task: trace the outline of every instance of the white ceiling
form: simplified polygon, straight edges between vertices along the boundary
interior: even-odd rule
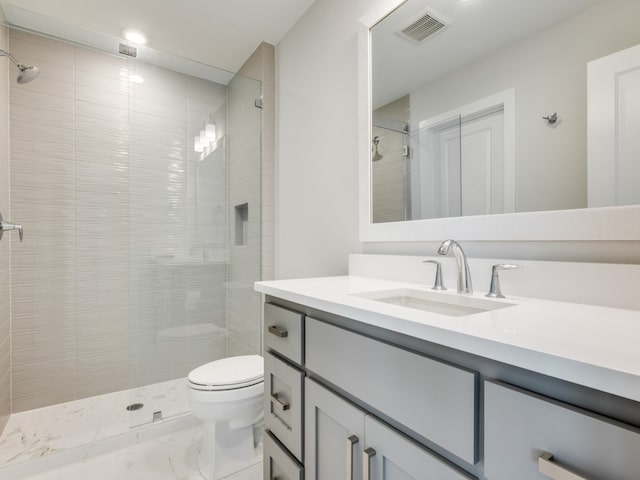
[[[149,47],[230,71],[235,73],[262,41],[276,45],[286,33],[312,4],[314,0],[87,0],[8,0],[2,4],[21,8],[66,24],[72,28],[80,28],[104,35],[121,38],[123,28],[136,28],[146,33]]]
[[[556,23],[604,0],[409,0],[373,28],[372,34],[373,84],[374,109],[409,93],[432,80],[459,69],[466,64],[479,59]],[[449,26],[418,44],[412,43],[396,33],[424,14],[427,7],[451,23]]]

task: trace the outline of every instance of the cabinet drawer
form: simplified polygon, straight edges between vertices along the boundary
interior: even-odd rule
[[[545,480],[551,479],[626,480],[638,480],[640,476],[640,430],[587,411],[495,381],[486,381],[484,387],[485,407],[485,477],[490,480]],[[551,460],[539,460],[546,453],[552,455]],[[541,473],[541,468],[549,473]]]
[[[303,467],[284,449],[277,442],[269,431],[265,431],[263,447],[264,448],[263,463],[264,480],[271,480],[275,479],[282,480],[303,480]]]
[[[266,350],[273,350],[296,363],[302,365],[303,363],[303,343],[304,315],[272,304],[265,304],[264,341]]]
[[[477,461],[476,374],[339,328],[308,317],[306,321],[306,364],[307,368],[358,398],[383,414],[390,417],[469,463],[473,465]]]
[[[265,369],[265,427],[270,430],[276,437],[298,460],[302,462],[302,430],[303,408],[303,373],[267,352],[264,357]]]

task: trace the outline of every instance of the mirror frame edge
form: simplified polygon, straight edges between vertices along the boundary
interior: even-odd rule
[[[358,149],[359,153],[358,184],[359,238],[360,242],[393,242],[438,241],[447,238],[469,241],[627,241],[640,240],[640,205],[532,212],[442,218],[383,223],[371,223],[371,150],[372,91],[371,28],[408,0],[388,0],[385,5],[378,5],[361,17],[358,27]]]

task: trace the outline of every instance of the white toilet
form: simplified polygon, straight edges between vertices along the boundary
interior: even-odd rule
[[[198,456],[198,464],[201,474],[208,480],[217,480],[261,461],[261,449],[258,445],[261,439],[261,426],[264,415],[263,407],[264,377],[263,357],[256,355],[247,355],[226,358],[208,363],[193,370],[188,374],[189,398],[192,414],[203,421],[204,430],[201,450]]]

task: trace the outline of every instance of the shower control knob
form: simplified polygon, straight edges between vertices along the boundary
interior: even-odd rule
[[[22,225],[18,224],[9,223],[4,221],[2,216],[0,213],[0,241],[2,238],[2,236],[5,231],[13,230],[17,230],[19,234],[20,241],[22,242],[23,240],[23,229]]]

